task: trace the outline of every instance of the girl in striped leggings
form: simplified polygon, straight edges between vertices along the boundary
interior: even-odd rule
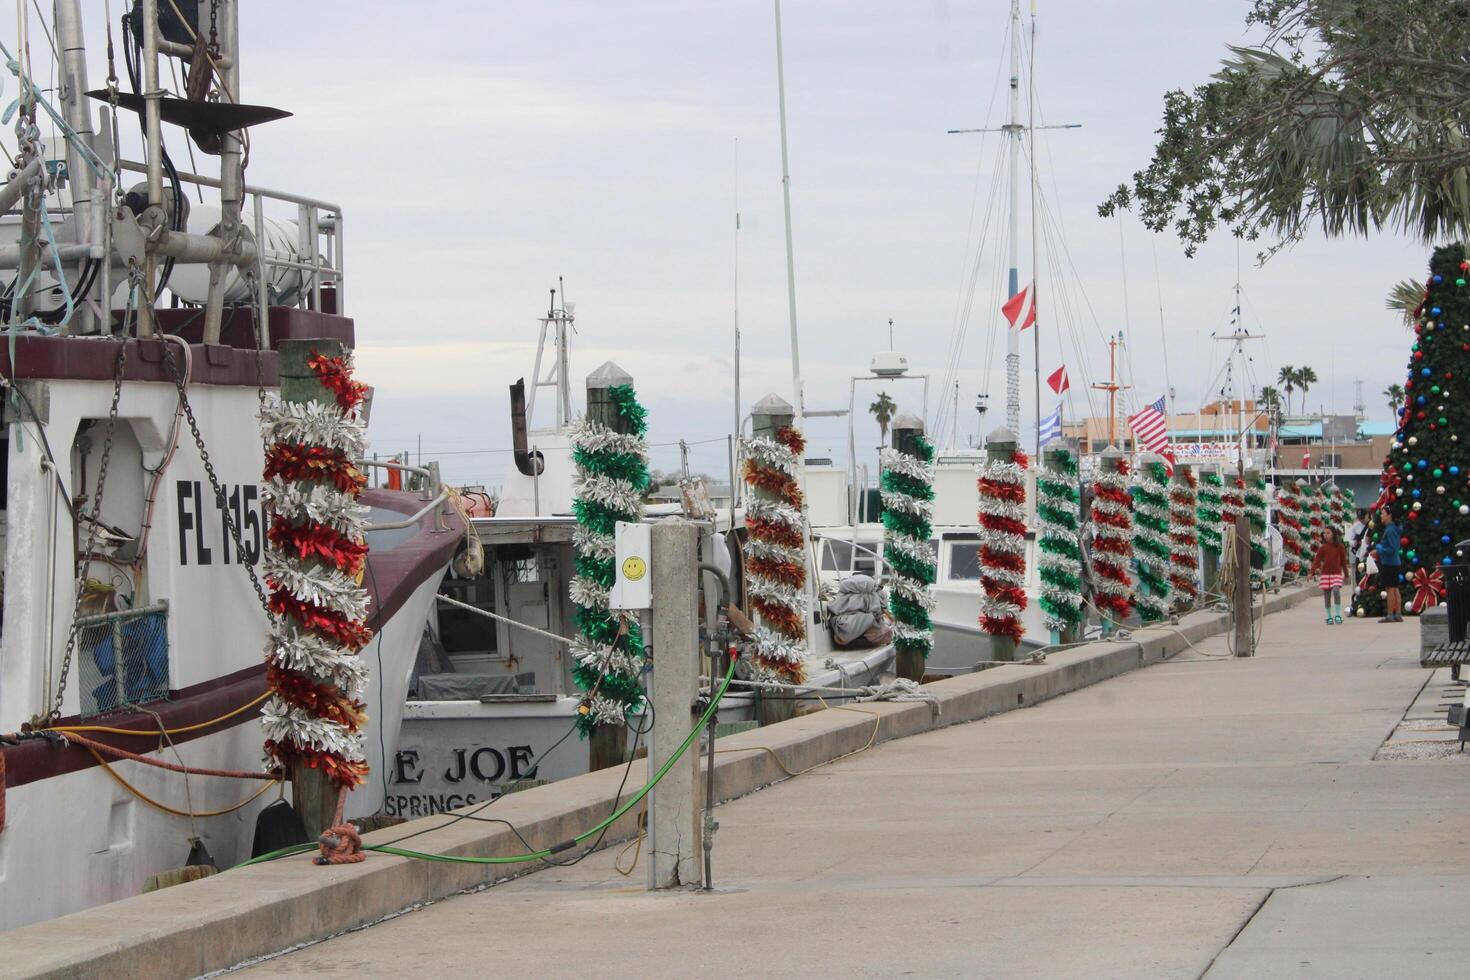
[[[1309,573],[1319,575],[1319,584],[1324,598],[1325,620],[1328,625],[1342,624],[1341,603],[1341,590],[1348,565],[1348,556],[1341,539],[1340,531],[1334,526],[1329,526],[1324,529],[1322,541],[1310,566]]]

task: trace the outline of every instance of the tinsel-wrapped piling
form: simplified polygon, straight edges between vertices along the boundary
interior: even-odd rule
[[[1259,579],[1270,564],[1267,540],[1267,483],[1257,470],[1247,470],[1243,480],[1244,510],[1250,526],[1250,546],[1252,557],[1252,579]]]
[[[1223,480],[1218,470],[1212,468],[1202,472],[1197,495],[1197,531],[1201,548],[1203,589],[1206,594],[1218,594],[1218,573],[1223,544],[1222,535]]]
[[[1134,547],[1139,583],[1136,602],[1140,619],[1145,623],[1156,622],[1169,616],[1172,592],[1169,580],[1170,549],[1169,532],[1168,476],[1164,461],[1154,454],[1144,454],[1140,457],[1131,490],[1135,528]]]
[[[1238,475],[1234,477],[1226,476],[1221,499],[1222,534],[1226,529],[1234,529],[1236,522],[1236,518],[1244,511],[1245,503],[1244,493],[1245,482],[1242,476]]]
[[[357,500],[367,481],[354,462],[363,456],[367,439],[359,408],[367,388],[353,379],[350,355],[337,340],[283,341],[280,346],[281,402],[264,406],[260,419],[267,448],[262,492],[269,533],[264,569],[272,615],[266,647],[267,681],[270,695],[261,711],[267,767],[287,770],[293,779],[293,798],[310,834],[330,827],[340,795],[363,782],[368,774],[360,729],[367,719],[363,696],[369,671],[358,653],[373,635],[365,624],[369,597],[361,582],[367,551],[364,532],[366,510]]]
[[[1282,536],[1283,550],[1283,580],[1293,580],[1301,577],[1303,566],[1301,560],[1302,551],[1301,502],[1296,482],[1283,482],[1277,489],[1278,528]]]
[[[574,680],[585,695],[577,719],[580,735],[594,737],[592,768],[619,764],[625,739],[622,730],[629,716],[643,706],[644,694],[641,682],[645,651],[637,620],[617,615],[609,609],[609,591],[615,580],[614,535],[618,522],[637,522],[643,518],[643,496],[649,488],[646,441],[646,411],[636,398],[631,376],[609,361],[586,378],[587,413],[573,425],[570,436],[575,468],[573,490],[575,573],[569,588],[578,634],[572,649]]]
[[[1015,434],[1009,429],[999,428],[987,436],[987,462],[981,466],[978,482],[979,500],[978,518],[980,550],[979,565],[982,590],[980,624],[982,631],[991,637],[991,660],[1012,660],[1025,631],[1021,616],[1027,604],[1025,589],[1025,473],[1030,461],[1018,447]]]
[[[1303,552],[1302,561],[1309,566],[1314,559],[1321,540],[1324,525],[1321,494],[1317,487],[1309,482],[1300,483],[1302,502],[1302,511],[1304,518]]]
[[[934,450],[924,437],[923,422],[907,412],[894,418],[891,428],[893,447],[880,451],[882,515],[884,527],[884,559],[892,570],[889,605],[893,617],[897,676],[921,682],[926,660],[932,647],[933,629],[930,616],[935,604],[930,588],[936,580],[936,557],[930,542],[933,501],[933,470]]]
[[[1043,469],[1037,472],[1037,563],[1041,587],[1039,601],[1053,644],[1074,642],[1085,619],[1080,542],[1080,492],[1078,484],[1078,467],[1075,446],[1058,440],[1043,449]]]
[[[1118,448],[1110,446],[1101,455],[1093,489],[1091,516],[1094,527],[1092,554],[1095,602],[1103,618],[1103,633],[1110,634],[1133,613],[1133,589],[1130,571],[1133,557],[1132,499],[1129,492],[1129,469],[1126,456]]]
[[[1346,512],[1343,493],[1335,483],[1330,482],[1324,486],[1324,526],[1334,527],[1338,532],[1340,538],[1345,538],[1345,530],[1347,525]]]
[[[794,684],[804,681],[804,661],[807,654],[807,569],[804,552],[804,499],[799,483],[805,445],[803,435],[792,427],[792,406],[776,395],[768,395],[754,406],[753,436],[744,443],[743,477],[748,490],[746,520],[749,539],[744,552],[749,602],[759,619],[753,639],[752,659],[765,679]],[[766,718],[770,720],[794,702],[772,700]]]
[[[1198,600],[1199,546],[1197,531],[1197,482],[1191,466],[1179,463],[1175,468],[1169,490],[1169,580],[1172,591],[1172,603],[1175,610],[1182,612],[1193,608]]]

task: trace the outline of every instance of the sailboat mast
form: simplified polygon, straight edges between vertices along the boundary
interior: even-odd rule
[[[1009,222],[1008,233],[1009,257],[1008,298],[1014,298],[1019,290],[1019,172],[1022,126],[1020,122],[1020,64],[1021,30],[1020,0],[1012,0],[1011,10],[1010,85],[1010,104],[1009,123],[1004,127],[1011,141],[1009,152]],[[1013,325],[1007,329],[1006,382],[1006,425],[1014,433],[1019,433],[1020,393],[1019,330]]]
[[[737,136],[735,140],[734,196],[735,220],[734,224],[733,289],[734,365],[734,415],[733,440],[741,438],[742,424],[741,379],[741,357],[739,305],[740,212],[739,207],[739,141]],[[732,441],[731,474],[732,528],[733,524],[733,508],[739,492],[735,477],[735,461]]]
[[[1028,147],[1031,202],[1031,251],[1032,265],[1031,298],[1032,310],[1037,312],[1036,320],[1032,325],[1034,364],[1033,388],[1035,403],[1035,452],[1039,458],[1041,450],[1041,394],[1039,328],[1039,275],[1037,227],[1038,180],[1035,144],[1035,76],[1036,42],[1036,0],[1032,0],[1030,29],[1031,35],[1028,87]]]
[[[784,57],[782,41],[780,0],[774,0],[778,80],[779,117],[781,143],[787,284],[793,391],[794,427],[799,431],[804,428],[804,401],[801,383],[792,228],[789,160],[784,79]]]

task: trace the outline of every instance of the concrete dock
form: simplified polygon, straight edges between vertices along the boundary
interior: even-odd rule
[[[1219,637],[1175,657],[1024,710],[889,742],[718,808],[714,893],[647,893],[642,865],[628,878],[613,869],[633,859],[622,847],[434,905],[244,968],[244,976],[412,977],[465,973],[529,976],[1191,976],[1463,976],[1470,948],[1457,901],[1470,887],[1470,775],[1463,756],[1433,749],[1430,760],[1380,752],[1386,740],[1424,745],[1452,740],[1420,696],[1460,690],[1417,664],[1417,626],[1354,621],[1328,628],[1311,601],[1266,619],[1258,658],[1230,659]]]

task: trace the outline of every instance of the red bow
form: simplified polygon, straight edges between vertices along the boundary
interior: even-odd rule
[[[1422,568],[1416,571],[1409,577],[1415,592],[1410,608],[1413,613],[1420,613],[1426,608],[1436,606],[1445,592],[1443,572],[1438,569],[1432,571]]]

